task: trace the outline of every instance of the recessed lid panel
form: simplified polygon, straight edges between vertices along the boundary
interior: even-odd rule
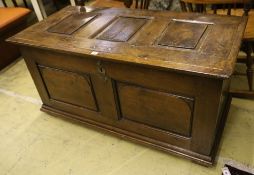
[[[137,31],[141,29],[142,26],[146,23],[147,19],[143,18],[125,17],[118,17],[115,22],[104,30],[97,38],[98,39],[110,41],[121,42],[125,42],[129,40]]]
[[[88,13],[76,13],[71,15],[70,15],[55,25],[49,28],[48,31],[49,32],[63,34],[71,35],[73,33],[81,27],[87,23],[95,17],[98,15],[93,13],[86,14]]]
[[[97,56],[106,60],[139,64],[159,68],[181,71],[188,73],[218,78],[229,78],[233,72],[236,58],[247,21],[247,17],[240,17],[198,14],[194,13],[179,13],[164,11],[151,11],[127,9],[102,8],[86,7],[87,12],[79,16],[78,11],[80,7],[75,7],[69,6],[41,22],[34,25],[7,40],[17,44],[31,46],[42,49],[47,49],[67,53],[82,55],[86,57],[96,52]],[[72,15],[76,13],[78,16]]]
[[[177,21],[173,21],[171,22],[170,22],[165,31],[160,38],[158,45],[166,46],[171,47],[183,48],[190,49],[194,49],[198,43],[206,29],[208,25],[206,24],[198,23],[194,23]]]

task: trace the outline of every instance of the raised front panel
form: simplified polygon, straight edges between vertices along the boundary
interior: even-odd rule
[[[71,35],[73,33],[81,27],[87,23],[91,20],[96,16],[96,14],[90,13],[89,14],[85,13],[76,13],[67,17],[55,25],[49,28],[48,31],[49,32],[63,34]]]
[[[165,31],[162,35],[158,43],[159,45],[171,47],[177,47],[181,48],[194,49],[198,43],[206,29],[208,25],[207,24],[197,23],[184,22],[176,21],[172,21],[167,27]]]
[[[47,91],[49,96],[50,100],[54,100],[59,102],[66,103],[70,105],[73,105],[89,109],[94,111],[98,110],[96,105],[92,87],[92,84],[88,75],[71,72],[42,66],[38,66]]]
[[[146,22],[148,20],[144,18],[125,17],[118,17],[115,22],[104,30],[97,38],[98,39],[111,41],[120,42],[125,42],[129,40]]]
[[[194,100],[190,98],[186,97],[179,96],[172,94],[168,93],[137,86],[125,84],[126,83],[117,83],[117,88],[119,97],[121,112],[123,118],[144,124],[154,127],[158,129],[164,130],[175,133],[180,135],[189,137],[190,135],[192,119],[193,106]]]

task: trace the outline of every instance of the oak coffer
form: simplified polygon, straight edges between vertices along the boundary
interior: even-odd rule
[[[209,165],[213,163],[220,136],[223,129],[230,102],[230,96],[228,95],[230,79],[233,71],[247,19],[243,17],[237,17],[156,11],[106,8],[97,8],[87,7],[87,13],[80,13],[79,8],[69,6],[53,15],[47,19],[30,27],[22,32],[9,39],[10,42],[19,44],[23,56],[43,102],[42,110],[54,115],[72,118],[121,136],[162,150],[186,157],[202,164]]]

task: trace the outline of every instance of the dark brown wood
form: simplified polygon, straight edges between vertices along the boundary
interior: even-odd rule
[[[175,47],[191,49],[194,49],[197,45],[200,39],[209,25],[205,24],[189,23],[178,21],[173,21],[175,22],[171,22],[166,29],[166,30],[159,41],[158,44],[164,46]]]
[[[238,90],[233,90],[235,89],[231,90],[230,91],[230,95],[231,93],[232,97],[240,98],[253,99],[254,99],[254,92],[252,91]]]
[[[217,14],[217,5],[215,4],[212,5],[213,13],[213,14]]]
[[[28,8],[28,4],[27,4],[26,0],[23,0],[23,2],[26,8]]]
[[[4,5],[4,7],[8,7],[7,6],[6,0],[2,0],[2,1]]]
[[[118,93],[120,102],[120,106],[122,113],[122,118],[146,124],[149,126],[164,130],[169,131],[185,136],[189,137],[192,120],[193,106],[194,99],[185,97],[177,96],[177,95],[145,88],[134,85],[129,85],[125,83],[118,83],[117,88]],[[168,104],[173,104],[169,107]],[[178,112],[181,111],[181,113]]]
[[[128,8],[130,8],[133,2],[133,0],[124,0],[124,5]],[[135,5],[136,9],[138,6],[138,2],[136,0],[136,7]]]
[[[88,75],[75,73],[69,71],[65,71],[58,69],[51,68],[38,65],[39,70],[44,83],[45,83],[45,87],[47,87],[48,97],[49,95],[50,100],[53,100],[78,106],[90,109],[96,111],[98,110],[95,101],[92,84],[89,76]],[[76,81],[80,82],[79,84],[75,83]],[[65,86],[60,86],[63,85]]]
[[[194,12],[194,11],[193,7],[191,3],[187,3],[188,8],[190,12]]]
[[[186,157],[204,165],[211,165],[214,161],[218,144],[229,106],[229,84],[240,45],[244,29],[247,21],[247,17],[238,17],[192,14],[155,11],[139,11],[128,9],[94,9],[87,6],[88,14],[98,14],[93,19],[70,34],[68,28],[64,34],[58,25],[64,25],[65,19],[74,13],[79,13],[78,7],[68,7],[13,37],[9,41],[19,44],[24,58],[43,102],[42,110],[54,115],[71,118],[138,142],[169,152]],[[180,36],[178,41],[170,32]],[[73,25],[81,24],[77,21],[73,21]],[[52,33],[50,29],[53,25],[55,29]],[[171,39],[175,44],[170,44]],[[67,24],[71,29],[71,24]]]
[[[187,12],[187,8],[185,3],[181,1],[180,0],[180,5],[183,12]]]
[[[14,7],[18,7],[19,6],[16,0],[12,0],[13,5]],[[4,7],[8,7],[7,2],[6,4],[6,0],[2,0]],[[28,8],[28,4],[27,4],[26,0],[23,0],[24,5],[27,9]]]
[[[81,27],[86,24],[96,16],[96,14],[87,14],[79,13],[77,14],[72,14],[68,17],[61,21],[55,25],[49,28],[48,31],[52,33],[66,34],[70,35]]]
[[[228,7],[227,15],[231,15],[231,8],[232,4],[229,4]]]
[[[110,41],[121,42],[125,42],[127,41],[146,23],[147,19],[143,18],[135,18],[123,17],[119,17],[113,24],[103,31],[102,32],[102,33],[98,35],[97,39],[105,40]]]
[[[12,0],[12,2],[14,6],[14,7],[18,7],[18,5],[16,1],[17,0]]]
[[[150,0],[135,0],[135,8],[138,9],[148,9],[150,2]],[[124,0],[124,5],[128,8],[130,8],[132,5],[133,4],[133,0]]]
[[[200,12],[204,13],[213,11],[214,14],[226,15],[243,16],[248,16],[249,18],[248,22],[243,39],[243,45],[242,49],[247,55],[245,59],[245,63],[247,67],[246,72],[247,77],[248,81],[249,91],[253,90],[252,84],[253,80],[253,60],[251,59],[251,55],[253,52],[252,46],[254,42],[254,10],[250,8],[252,8],[254,1],[252,0],[224,0],[220,1],[216,0],[182,0],[179,2],[183,5],[181,5],[183,11],[184,11],[188,10],[183,8],[186,3],[189,7],[189,12],[193,12],[192,6],[199,7],[197,6],[204,5],[211,5],[209,6],[213,8],[210,10],[206,10],[206,8],[205,8],[201,10],[196,10],[196,12]],[[236,7],[236,3],[240,3],[244,4],[242,9],[237,9]],[[218,5],[222,6],[223,9],[217,9]],[[232,6],[234,6],[233,10]],[[247,94],[249,94],[248,91]]]
[[[252,91],[253,84],[252,86],[253,80],[253,60],[251,54],[252,56],[253,51],[252,47],[252,43],[248,41],[246,43],[246,55],[247,53],[246,59],[247,61],[246,62],[247,70],[246,70],[248,82],[250,92],[251,91]]]

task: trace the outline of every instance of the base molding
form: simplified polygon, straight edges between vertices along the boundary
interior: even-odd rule
[[[57,117],[61,117],[69,119],[83,123],[87,126],[92,128],[93,129],[98,129],[102,131],[107,131],[108,133],[125,139],[125,138],[133,142],[154,148],[158,149],[159,150],[167,152],[174,155],[186,158],[199,164],[205,166],[212,166],[214,162],[214,154],[210,156],[205,156],[191,151],[174,146],[167,143],[162,142],[131,132],[112,126],[92,120],[76,115],[63,111],[53,108],[44,104],[43,104],[40,110],[49,114]],[[213,152],[216,153],[216,151]]]

